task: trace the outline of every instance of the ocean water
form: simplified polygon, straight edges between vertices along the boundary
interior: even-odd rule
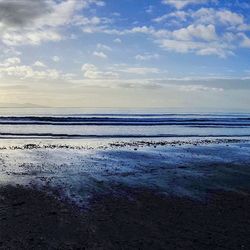
[[[70,108],[29,108],[25,109],[3,108],[0,111],[0,138],[42,138],[64,139],[91,138],[159,138],[182,137],[250,137],[250,113],[214,112],[187,112],[175,110],[153,109],[92,109]]]
[[[97,193],[114,193],[114,187],[145,188],[164,194],[178,195],[201,199],[206,196],[208,190],[244,191],[249,190],[250,162],[250,114],[246,113],[212,112],[189,112],[177,110],[151,109],[144,110],[106,109],[0,109],[0,185],[16,184],[46,189],[63,199],[70,200],[81,207],[87,205],[93,195]],[[238,139],[231,141],[230,137]]]

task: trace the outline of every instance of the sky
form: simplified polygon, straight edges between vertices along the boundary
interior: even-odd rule
[[[134,107],[142,108],[153,107],[180,108],[207,108],[215,110],[224,109],[235,109],[250,110],[250,0],[104,0],[0,0],[0,107],[33,105],[53,107]]]

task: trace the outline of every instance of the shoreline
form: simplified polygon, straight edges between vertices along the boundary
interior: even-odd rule
[[[245,140],[223,139],[198,140],[150,141],[141,140],[115,141],[107,141],[98,143],[91,141],[84,144],[71,141],[66,145],[64,140],[57,144],[56,140],[50,143],[43,141],[33,141],[29,143],[25,141],[18,142],[13,141],[0,145],[0,185],[17,184],[55,191],[63,198],[68,199],[80,204],[87,203],[96,189],[101,193],[109,192],[115,184],[134,188],[148,188],[160,193],[201,199],[206,196],[207,190],[229,190],[242,191],[250,189],[249,177],[250,169],[246,166],[250,165],[250,142]]]
[[[168,146],[195,146],[210,145],[227,144],[245,143],[250,142],[250,135],[248,139],[238,136],[236,138],[232,137],[227,138],[207,137],[209,138],[202,139],[198,137],[190,138],[182,138],[176,137],[164,139],[156,138],[157,139],[144,138],[140,139],[136,138],[124,138],[123,140],[105,139],[102,140],[102,143],[97,143],[95,139],[78,139],[60,139],[38,139],[34,140],[33,138],[25,139],[23,140],[14,138],[5,140],[2,146],[0,142],[0,150],[21,150],[44,149],[59,149],[90,150],[109,149],[113,148],[138,147],[145,147]],[[33,143],[27,143],[32,139]],[[61,142],[56,144],[57,140]]]
[[[170,141],[133,140],[121,141],[103,141],[98,144],[94,141],[81,145],[72,140],[67,144],[62,140],[58,145],[56,140],[49,143],[45,141],[19,141],[10,141],[0,146],[0,249],[116,249],[135,249],[220,250],[250,249],[250,217],[250,185],[249,181],[250,171],[250,144],[249,140],[219,139],[187,140]]]

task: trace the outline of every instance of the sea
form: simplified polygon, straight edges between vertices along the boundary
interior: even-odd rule
[[[28,108],[13,109],[1,108],[0,113],[0,185],[24,185],[49,190],[59,197],[73,202],[81,207],[87,206],[93,194],[100,193],[106,194],[114,191],[114,187],[148,188],[162,194],[182,196],[200,199],[205,198],[209,190],[232,190],[236,191],[249,190],[250,162],[250,113],[244,112],[231,112],[191,111],[172,109],[120,109],[52,108]]]
[[[111,138],[162,138],[181,137],[185,138],[200,137],[250,137],[250,112],[204,112],[198,111],[190,112],[174,109],[155,108],[141,109],[130,109],[90,108],[0,108],[0,138],[4,139],[9,138],[13,139],[32,138],[43,139],[41,138],[52,139],[58,139]]]

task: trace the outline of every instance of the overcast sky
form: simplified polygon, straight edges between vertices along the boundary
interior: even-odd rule
[[[0,0],[0,105],[30,103],[47,106],[88,107],[182,107],[189,108],[200,107],[216,109],[227,108],[248,109],[250,104],[250,0],[110,0]]]

